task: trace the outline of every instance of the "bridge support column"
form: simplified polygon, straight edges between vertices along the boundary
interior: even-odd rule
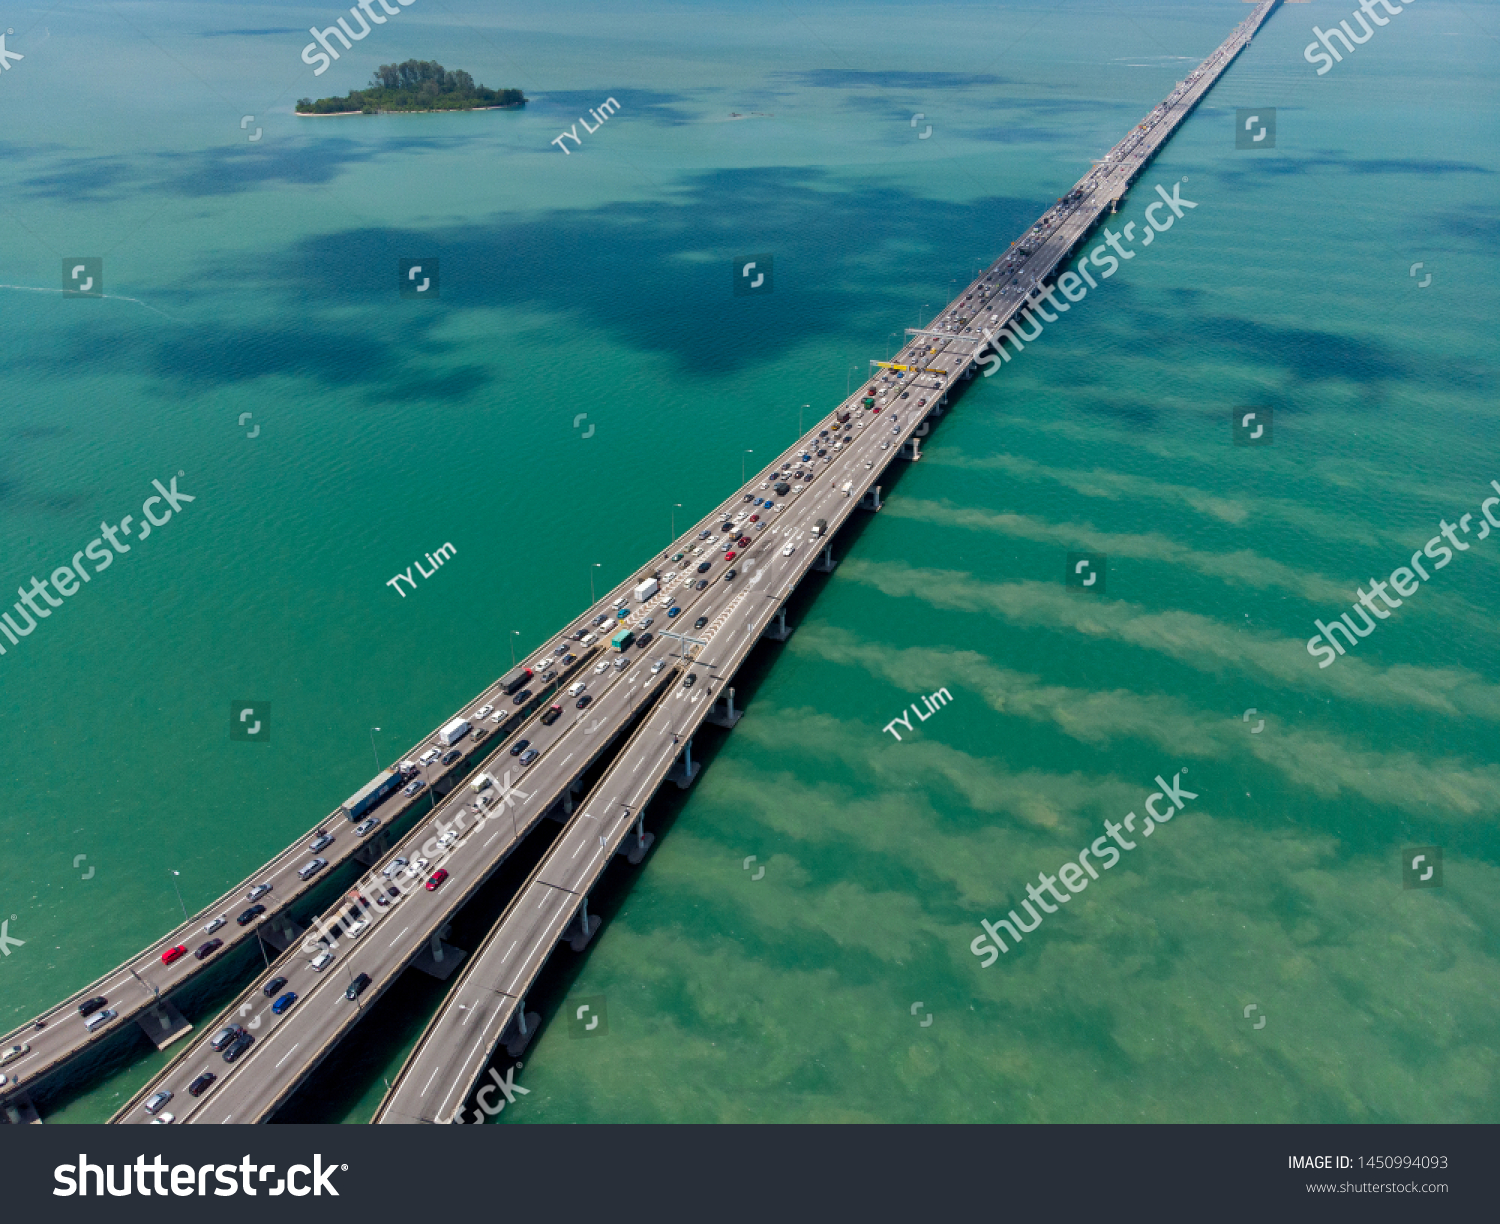
[[[924,418],[914,431],[913,436],[918,438],[925,437],[930,433],[931,426],[929,420]]]
[[[588,899],[585,895],[575,916],[564,930],[563,935],[574,952],[583,952],[603,921],[598,915],[588,915]]]
[[[825,543],[822,553],[810,568],[819,572],[830,573],[834,570],[837,564],[833,557],[831,541]]]
[[[547,818],[559,823],[566,823],[574,811],[574,799],[579,787],[579,782],[575,778],[568,786],[563,795],[546,813]]]
[[[786,640],[790,635],[791,630],[787,628],[785,616],[785,604],[779,608],[772,621],[764,631],[762,636],[778,642]]]
[[[866,492],[856,508],[874,512],[882,509],[881,492],[881,486],[876,485]]]
[[[742,716],[743,711],[736,711],[734,701],[735,689],[730,687],[721,691],[706,718],[708,722],[721,727],[732,728]]]
[[[456,970],[469,953],[444,942],[451,928],[446,925],[430,937],[428,947],[413,961],[413,967],[441,981],[446,981]]]
[[[921,456],[920,447],[920,440],[916,437],[912,437],[903,443],[897,457],[914,462],[920,460]]]
[[[626,837],[615,853],[619,856],[625,856],[632,865],[638,865],[655,840],[655,835],[644,829],[643,812],[637,815],[636,827]]]
[[[163,1050],[188,1034],[193,1027],[170,1001],[158,998],[155,1005],[137,1017],[137,1024],[159,1050]]]
[[[297,924],[288,915],[280,914],[261,927],[260,934],[263,940],[279,952],[285,952],[292,943],[300,939],[305,933],[305,928]]]
[[[694,763],[691,756],[692,742],[690,738],[685,745],[682,755],[676,760],[669,770],[665,780],[675,782],[678,787],[682,789],[688,788],[701,768],[701,764]]]
[[[0,1116],[5,1122],[16,1125],[41,1124],[42,1120],[38,1111],[28,1095],[23,1093],[8,1099],[0,1109]]]
[[[373,866],[381,860],[388,852],[389,847],[387,829],[383,827],[371,838],[362,844],[352,857],[364,866]]]
[[[517,1009],[501,1035],[501,1041],[508,1055],[513,1058],[518,1058],[527,1048],[536,1032],[541,1020],[540,1013],[526,1011],[526,1000],[523,996]]]

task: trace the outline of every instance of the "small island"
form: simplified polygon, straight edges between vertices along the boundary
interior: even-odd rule
[[[439,62],[412,60],[399,64],[382,65],[373,74],[368,89],[351,91],[347,96],[318,99],[303,98],[296,103],[296,114],[307,115],[372,114],[406,112],[410,113],[518,107],[525,105],[526,99],[520,89],[493,89],[475,84],[471,74],[462,70],[448,72]]]

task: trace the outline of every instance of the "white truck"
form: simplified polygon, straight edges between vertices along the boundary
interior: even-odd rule
[[[658,581],[654,576],[642,581],[635,586],[632,593],[637,603],[643,602],[657,593],[660,588]]]
[[[464,737],[472,728],[467,719],[458,718],[443,726],[438,734],[439,742],[445,746],[451,747]]]

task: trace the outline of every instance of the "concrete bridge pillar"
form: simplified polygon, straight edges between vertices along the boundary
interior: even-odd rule
[[[903,443],[898,453],[898,457],[914,462],[920,460],[921,456],[920,447],[920,440],[915,436]]]
[[[588,897],[583,896],[579,909],[564,931],[563,938],[567,939],[573,951],[582,953],[600,926],[603,920],[597,915],[590,916],[588,912]]]
[[[137,1017],[137,1024],[159,1050],[163,1050],[192,1031],[192,1026],[169,1000],[158,998],[155,1004]]]
[[[829,573],[833,571],[837,564],[833,557],[831,540],[825,544],[821,554],[811,567],[814,571]]]
[[[655,840],[655,835],[644,829],[643,813],[637,815],[636,825],[615,852],[617,856],[625,856],[632,865],[638,865]]]
[[[517,1009],[501,1035],[501,1041],[510,1057],[518,1058],[526,1049],[536,1032],[541,1020],[540,1013],[526,1011],[526,1000],[523,996]]]
[[[573,812],[575,805],[574,800],[579,787],[578,779],[574,779],[568,786],[563,795],[546,813],[547,818],[559,823],[566,823]]]
[[[688,740],[684,747],[683,753],[674,763],[669,770],[665,780],[675,782],[680,789],[687,789],[690,785],[701,768],[701,764],[693,762],[691,755],[692,741]]]
[[[430,937],[429,944],[413,963],[414,967],[440,981],[446,981],[456,970],[469,953],[444,942],[451,929],[450,925],[445,925]]]
[[[286,914],[278,914],[260,928],[260,934],[264,941],[280,952],[284,952],[305,934],[305,928],[299,925]]]
[[[6,1100],[0,1110],[0,1114],[5,1122],[16,1125],[41,1124],[42,1120],[38,1111],[28,1095],[23,1093]]]
[[[388,829],[382,827],[372,837],[368,839],[357,849],[352,857],[358,862],[365,866],[373,866],[377,863],[389,852]]]
[[[859,503],[857,508],[874,512],[882,509],[881,492],[881,486],[876,485],[866,492]]]
[[[734,700],[735,690],[731,687],[723,690],[708,714],[706,721],[725,728],[732,728],[742,716],[742,712],[735,709]]]
[[[791,630],[787,629],[785,617],[785,605],[782,605],[777,611],[772,621],[763,632],[763,637],[776,641],[785,641],[790,635]]]

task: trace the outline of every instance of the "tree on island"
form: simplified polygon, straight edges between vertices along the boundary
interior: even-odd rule
[[[357,112],[368,114],[403,111],[461,110],[488,107],[516,107],[525,105],[526,99],[520,89],[492,89],[476,84],[468,72],[461,70],[449,72],[438,62],[412,59],[400,64],[381,65],[373,74],[368,89],[352,91],[344,97],[298,100],[296,111],[302,114],[323,114]]]

